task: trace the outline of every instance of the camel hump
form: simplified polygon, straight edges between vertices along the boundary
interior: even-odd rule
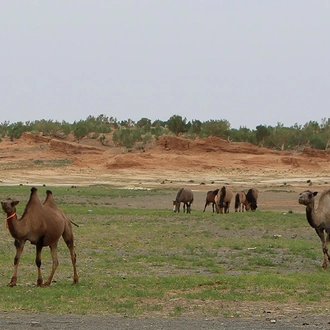
[[[180,188],[178,192],[175,200],[178,201],[180,197],[182,192],[183,192],[184,188]]]
[[[46,193],[46,197],[43,203],[43,205],[45,205],[54,209],[58,209],[58,207],[55,201],[51,190],[47,190]]]
[[[324,194],[325,195],[330,194],[330,189],[327,189],[323,191],[322,196]],[[317,193],[316,191],[316,193],[315,196]]]
[[[320,199],[320,201],[325,199],[325,198],[329,199],[330,195],[330,189],[327,189],[323,191],[322,192],[320,195],[319,201]],[[310,191],[310,193],[312,193],[314,197],[319,193],[317,191],[313,192]]]
[[[38,189],[36,187],[32,187],[31,190],[31,194],[35,193],[35,191],[36,193]]]
[[[31,191],[29,202],[34,201],[39,201],[40,203],[40,200],[39,200],[37,192],[39,190],[35,187],[33,187],[32,186]]]

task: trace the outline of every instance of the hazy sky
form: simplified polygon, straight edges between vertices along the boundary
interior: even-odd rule
[[[330,1],[326,0],[155,0],[0,0],[0,68],[0,98],[1,122],[33,121],[42,119],[71,122],[102,114],[122,120],[130,119],[137,121],[142,118],[167,120],[173,115],[179,115],[188,120],[228,120],[232,128],[243,126],[253,129],[258,125],[276,126],[279,121],[286,126],[306,123],[312,120],[321,123],[321,119],[330,117]]]

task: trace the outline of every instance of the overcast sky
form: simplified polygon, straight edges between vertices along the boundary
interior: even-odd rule
[[[130,119],[137,121],[142,118],[167,120],[174,115],[179,115],[188,120],[228,120],[232,128],[247,127],[253,129],[259,125],[277,126],[278,121],[286,126],[303,125],[311,120],[321,123],[321,119],[330,117],[330,0],[324,0],[146,0],[25,0],[0,0],[0,96],[1,123],[8,121],[12,123],[45,119],[72,122],[86,119],[89,115],[96,116],[102,114],[122,120]]]

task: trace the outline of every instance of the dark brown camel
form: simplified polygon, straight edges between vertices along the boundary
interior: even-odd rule
[[[315,206],[315,201],[314,197],[319,193],[308,190],[301,193],[298,200],[299,203],[306,206],[306,215],[308,222],[312,228],[314,228],[322,243],[322,248],[324,259],[322,266],[325,270],[327,267],[327,258],[330,262],[330,254],[329,256],[327,245],[330,239],[330,188],[322,192],[320,196],[317,209]]]
[[[257,208],[258,193],[259,193],[257,189],[253,188],[250,188],[246,194],[245,207],[246,211],[250,211],[248,210],[255,211]]]
[[[224,186],[220,189],[219,189],[218,193],[215,198],[215,202],[216,210],[217,213],[229,213],[229,209],[233,195],[234,197],[233,192],[231,188],[227,186]]]
[[[206,208],[209,204],[212,204],[212,210],[214,213],[215,201],[215,197],[217,194],[219,190],[220,189],[215,189],[217,190],[212,190],[207,192],[205,204],[203,211],[204,213]]]
[[[9,198],[1,203],[2,208],[7,215],[7,225],[10,232],[15,240],[16,254],[14,260],[14,271],[9,286],[15,286],[17,283],[17,276],[20,257],[23,251],[26,241],[29,241],[36,246],[36,264],[38,268],[38,273],[37,286],[46,286],[50,285],[58,264],[57,249],[59,239],[62,236],[70,251],[74,274],[74,283],[78,283],[78,277],[76,269],[76,256],[74,250],[74,238],[70,221],[63,211],[58,208],[52,196],[52,192],[48,190],[45,202],[41,203],[37,194],[37,188],[33,187],[31,190],[30,198],[26,206],[22,216],[18,219],[16,212],[16,206],[19,202]],[[41,257],[42,247],[49,246],[52,258],[52,268],[51,273],[47,281],[43,282],[41,271]]]

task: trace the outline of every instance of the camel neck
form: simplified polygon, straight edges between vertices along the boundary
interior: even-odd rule
[[[316,214],[314,210],[314,207],[306,207],[306,216],[309,223],[312,228],[316,228],[320,226],[321,222],[315,220],[317,219]]]

